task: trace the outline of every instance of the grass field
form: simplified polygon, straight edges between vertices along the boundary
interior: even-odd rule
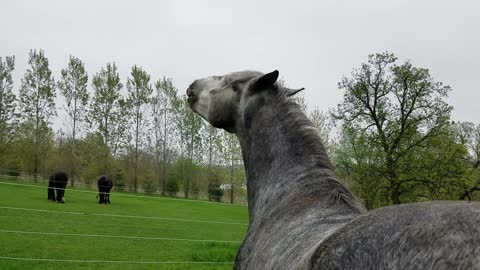
[[[67,203],[61,204],[48,201],[46,187],[20,186],[15,183],[32,185],[29,183],[10,181],[0,178],[0,269],[70,269],[199,269],[231,269],[238,248],[247,228],[248,216],[246,206],[177,199],[153,197],[138,197],[115,193],[111,195],[112,205],[98,205],[95,193],[80,189],[67,189],[65,197]],[[51,259],[56,261],[40,261],[36,259]],[[97,261],[116,261],[106,263]]]

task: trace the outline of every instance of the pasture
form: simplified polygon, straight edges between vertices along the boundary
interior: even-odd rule
[[[232,205],[192,200],[143,196],[134,196],[130,193],[121,193],[113,192],[110,205],[100,205],[93,190],[68,188],[66,192],[66,204],[61,204],[48,201],[46,187],[23,181],[11,181],[0,177],[0,269],[140,269],[231,269],[238,249],[247,229],[248,218],[247,207],[240,205]]]

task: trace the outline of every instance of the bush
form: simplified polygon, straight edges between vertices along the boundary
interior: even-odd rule
[[[125,191],[126,186],[125,183],[122,172],[119,168],[114,175],[114,179],[113,180],[115,189],[119,191]]]
[[[156,188],[152,181],[148,179],[149,180],[144,180],[143,183],[143,189],[145,193],[151,194],[156,192]]]
[[[208,196],[210,201],[214,201],[219,202],[221,201],[224,194],[224,192],[221,188],[220,178],[216,174],[212,174],[212,178],[209,183],[208,190]]]
[[[200,188],[198,184],[194,181],[192,181],[191,186],[191,198],[196,199],[198,199],[199,198]]]
[[[176,196],[178,191],[179,191],[179,186],[177,182],[174,178],[168,178],[166,185],[166,194],[170,196]]]
[[[18,171],[13,169],[12,171],[12,169],[8,169],[7,174],[7,175],[12,177],[16,179],[16,177],[20,176],[21,173]]]
[[[7,165],[5,170],[0,170],[0,173],[3,172],[7,175],[12,177],[14,179],[21,175],[21,168],[19,164],[15,161],[12,161]]]

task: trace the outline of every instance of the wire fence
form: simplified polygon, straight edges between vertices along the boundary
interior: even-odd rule
[[[196,203],[218,204],[232,206],[244,207],[247,205],[239,204],[231,204],[220,202],[202,200],[198,200],[181,198],[164,196],[156,195],[149,194],[145,195],[129,194],[125,192],[116,192],[113,196],[119,196],[137,198],[145,198],[162,200],[185,201]],[[35,184],[28,184],[16,183],[0,181],[0,185],[8,185],[28,187],[45,189],[49,187],[41,185]],[[64,189],[66,190],[76,192],[96,194],[100,192],[86,189],[70,188]]]
[[[248,223],[232,222],[227,221],[205,220],[188,219],[174,218],[165,217],[149,216],[128,215],[116,214],[94,213],[77,212],[65,211],[50,210],[42,209],[26,208],[16,207],[4,206],[0,206],[0,209],[8,209],[24,211],[48,212],[53,213],[69,214],[73,215],[104,216],[110,217],[127,218],[147,219],[164,220],[174,221],[187,222],[207,223],[218,224],[237,225],[248,226]]]
[[[143,198],[148,197],[155,197],[173,199],[171,198],[194,200],[204,202],[228,204],[246,206],[247,202],[245,196],[235,196],[235,203],[231,204],[231,199],[227,196],[218,196],[213,194],[201,192],[193,193],[187,198],[184,193],[180,191],[176,192],[167,189],[164,193],[158,190],[152,191],[148,191],[139,186],[136,190],[133,188],[129,191],[124,188],[126,187],[119,187],[118,185],[106,186],[89,183],[77,179],[75,182],[75,187],[66,187],[67,190],[79,190],[83,189],[84,191],[89,190],[99,195],[99,191],[93,191],[100,187],[111,188],[111,192],[122,192],[114,194],[116,195],[123,194],[123,196],[127,195],[139,197]],[[2,169],[0,167],[0,178],[6,179],[20,183],[31,184],[37,185],[41,184],[46,187],[49,181],[53,183],[60,182],[60,181],[46,179],[42,177],[36,179],[33,175],[28,174],[17,171]],[[230,194],[230,190],[227,189],[223,192]],[[57,189],[64,190],[61,188],[55,188]],[[41,182],[37,179],[42,179]]]
[[[4,256],[0,256],[0,260],[19,261],[26,262],[30,261],[56,263],[95,264],[102,264],[106,263],[115,264],[133,264],[144,265],[148,264],[157,265],[192,265],[232,265],[234,261],[151,261],[119,260],[85,259],[53,258],[43,258]],[[175,241],[213,243],[222,243],[227,244],[240,245],[241,241],[210,239],[178,238],[172,237],[160,237],[142,236],[80,233],[50,232],[40,231],[8,230],[0,227],[0,234],[7,234],[40,235],[60,237],[104,238],[123,239],[134,239],[154,241]],[[0,205],[0,209],[6,209],[20,211],[25,211],[46,212],[60,214],[79,215],[105,217],[147,219],[161,220],[192,223],[204,223],[247,226],[249,225],[245,223],[224,221],[187,219],[166,217],[150,216],[125,215],[119,214],[93,213],[78,212],[16,207]],[[32,176],[28,176],[16,175],[18,176],[7,178],[11,181],[0,181],[0,185],[10,185],[31,188],[45,189],[49,186],[44,181],[43,184],[33,181]],[[144,193],[146,195],[132,194],[125,192],[115,192],[115,196],[121,196],[137,198],[147,198],[165,200],[177,200],[186,201],[186,199],[180,198],[155,195]],[[78,192],[98,194],[98,191],[92,190],[91,186],[85,185],[78,185],[74,188],[66,188],[70,192]],[[219,202],[196,200],[188,199],[188,202],[201,203],[209,203],[227,205],[232,205]],[[12,176],[4,172],[0,172],[0,179],[2,175]],[[245,206],[238,204],[232,204],[235,206]]]
[[[97,223],[91,219],[83,221],[77,219],[73,220],[67,219],[63,219],[62,223],[71,226],[81,225],[84,226],[91,226],[99,228],[101,227],[108,226],[108,228],[124,228],[149,231],[154,230],[169,231],[182,232],[186,232],[190,233],[195,225],[189,226],[178,226],[177,227],[178,223],[162,223],[162,225],[142,225],[136,224],[134,225],[128,222],[124,223],[120,223],[113,220],[98,219]],[[56,218],[56,216],[47,215],[42,216],[42,220],[35,216],[19,215],[18,214],[12,215],[4,214],[0,214],[0,219],[4,219],[21,218],[22,221],[35,222],[35,223],[46,222],[46,223],[53,222],[48,218]],[[0,207],[0,209],[9,209],[7,208]],[[238,225],[241,226],[247,226],[246,224],[244,225]]]
[[[0,260],[5,260],[28,261],[58,262],[67,263],[82,263],[99,264],[103,263],[116,264],[179,264],[202,265],[209,265],[220,264],[231,265],[235,262],[218,262],[196,261],[138,261],[116,260],[89,260],[67,259],[45,258],[14,257],[4,256],[0,256]]]
[[[196,239],[180,238],[158,237],[134,236],[119,235],[97,234],[68,233],[48,232],[29,231],[13,230],[6,230],[0,229],[0,233],[20,234],[41,235],[69,236],[72,237],[82,237],[105,238],[109,238],[130,239],[153,240],[174,241],[197,242],[225,243],[232,244],[240,244],[240,241],[221,240],[207,239]]]

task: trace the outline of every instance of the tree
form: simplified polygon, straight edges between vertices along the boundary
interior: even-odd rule
[[[334,161],[338,171],[344,182],[348,184],[354,193],[362,199],[366,208],[371,209],[388,204],[389,199],[386,187],[386,178],[381,167],[383,156],[381,152],[377,149],[370,146],[370,142],[365,131],[354,129],[349,123],[345,123],[342,127],[340,140],[338,146],[335,150]]]
[[[67,68],[61,70],[61,78],[57,85],[66,102],[64,109],[66,111],[68,118],[66,126],[69,131],[70,131],[69,136],[71,140],[70,158],[71,164],[70,163],[71,184],[73,187],[76,173],[76,166],[78,153],[77,144],[77,139],[78,133],[81,129],[81,124],[84,120],[85,113],[86,113],[89,96],[87,91],[88,75],[85,69],[84,64],[80,59],[70,56]]]
[[[402,173],[400,163],[419,148],[424,146],[427,141],[441,134],[448,122],[452,108],[444,100],[448,95],[450,88],[435,80],[431,77],[427,69],[414,67],[409,61],[399,65],[395,64],[397,59],[393,54],[387,53],[370,55],[367,63],[362,64],[360,68],[353,71],[351,78],[344,77],[339,84],[339,88],[344,90],[344,100],[333,113],[334,118],[349,124],[355,130],[365,132],[365,138],[369,143],[369,147],[375,148],[382,153],[381,168],[386,177],[389,196],[393,204],[398,204],[402,202],[402,196],[410,190],[409,186],[413,184],[425,186],[425,182],[418,182],[412,179],[405,179],[401,177]]]
[[[0,56],[0,163],[2,162],[2,158],[4,157],[8,146],[12,141],[14,139],[15,133],[14,134],[17,119],[15,111],[16,107],[16,98],[12,90],[13,87],[12,73],[14,69],[15,56],[8,57],[7,55],[4,62]]]
[[[139,148],[144,141],[143,136],[147,135],[140,132],[145,128],[146,124],[145,111],[153,90],[150,84],[150,75],[135,65],[132,67],[131,74],[131,78],[128,78],[127,85],[128,96],[127,99],[127,103],[129,107],[133,108],[133,116],[134,142],[135,146],[134,153],[134,191],[137,191],[137,175],[139,152]]]
[[[472,181],[466,184],[463,191],[459,197],[460,201],[466,199],[471,200],[473,195],[476,191],[480,191],[480,123],[476,126],[470,122],[453,122],[453,128],[458,142],[467,148],[469,155],[468,162],[472,170]]]
[[[93,78],[92,84],[94,91],[94,95],[90,106],[88,115],[89,123],[96,127],[103,140],[104,146],[104,156],[103,160],[104,174],[108,173],[108,159],[110,154],[114,155],[125,138],[125,133],[127,129],[126,117],[128,110],[125,102],[121,99],[120,92],[123,86],[120,79],[115,63],[108,63],[105,70],[103,67]]]
[[[173,84],[171,79],[165,77],[161,80],[157,80],[155,83],[155,93],[151,101],[153,120],[153,142],[154,148],[155,164],[159,178],[158,183],[159,187],[161,187],[161,194],[165,195],[167,179],[167,156],[171,147],[174,138],[175,126],[175,113],[174,108],[178,102],[177,91]],[[162,162],[160,167],[160,158]]]
[[[190,109],[186,98],[182,98],[180,102],[175,105],[178,116],[178,122],[177,122],[181,137],[181,156],[188,161],[183,168],[188,171],[187,173],[184,173],[184,193],[186,198],[189,198],[192,181],[192,174],[188,172],[194,168],[193,164],[197,161],[200,161],[202,157],[202,140],[200,131],[203,126],[203,119]]]
[[[331,136],[331,132],[333,125],[329,116],[329,115],[323,112],[316,106],[312,111],[309,112],[308,117],[313,124],[318,130],[318,134],[322,143],[324,146],[328,154],[334,153],[334,144],[333,140]]]
[[[41,145],[48,139],[49,133],[48,125],[50,124],[51,117],[56,115],[55,102],[54,104],[55,92],[55,85],[51,70],[49,68],[48,60],[45,56],[43,50],[30,50],[28,63],[30,67],[21,82],[20,95],[20,103],[21,113],[24,120],[24,125],[29,127],[31,136],[33,137],[33,148],[34,162],[33,171],[34,179],[37,180],[39,156],[41,149]]]
[[[219,149],[221,146],[221,135],[220,131],[216,128],[207,123],[205,123],[204,133],[205,143],[207,154],[207,175],[208,187],[209,199],[219,201],[221,196],[223,196],[223,192],[220,188],[220,185],[218,177],[214,172],[213,169],[215,162],[216,157],[219,153]]]
[[[86,185],[91,185],[92,183],[96,183],[98,176],[105,173],[104,168],[104,152],[105,148],[104,145],[103,138],[100,133],[96,132],[88,132],[82,139],[78,141],[77,146],[79,153],[79,165],[81,168],[81,172],[79,169],[79,172],[85,181]]]
[[[450,126],[446,126],[444,132],[430,139],[425,141],[424,145],[415,151],[410,152],[406,158],[402,158],[399,163],[399,170],[403,174],[399,177],[404,181],[403,189],[405,190],[403,198],[403,202],[413,202],[419,200],[453,200],[458,199],[459,194],[471,183],[472,169],[468,161],[468,152],[465,146],[455,141],[455,137]]]
[[[230,192],[230,203],[233,204],[235,200],[234,195],[235,186],[239,185],[239,179],[236,179],[235,174],[235,169],[242,165],[242,156],[240,144],[235,134],[223,131],[223,144],[222,149],[224,160],[225,167],[228,168],[228,172]]]

